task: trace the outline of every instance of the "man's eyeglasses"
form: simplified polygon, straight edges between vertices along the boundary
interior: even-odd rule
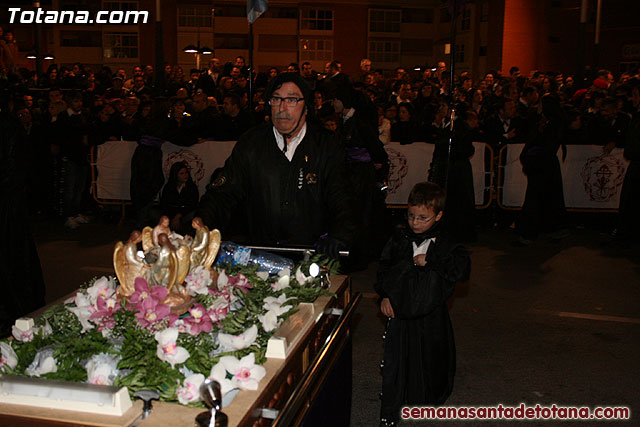
[[[418,215],[418,216],[411,214],[407,214],[407,217],[409,222],[413,222],[414,220],[420,223],[424,223],[428,222],[436,216],[437,215],[433,215],[429,217],[426,217],[422,215]]]
[[[269,105],[272,106],[279,106],[283,100],[287,107],[295,107],[300,101],[304,101],[304,98],[292,97],[282,97],[274,96],[269,99]]]

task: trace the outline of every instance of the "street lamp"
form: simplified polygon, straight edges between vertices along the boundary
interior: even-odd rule
[[[55,60],[55,59],[54,55],[50,54],[47,53],[42,56],[42,59],[47,60]],[[24,56],[28,59],[34,60],[39,58],[38,57],[35,53],[34,53],[29,53]]]
[[[200,23],[199,19],[196,19],[198,23],[197,28],[197,45],[188,45],[183,48],[183,52],[187,53],[191,53],[195,54],[196,58],[196,68],[200,70],[200,55],[209,55],[213,54],[213,49],[206,47],[200,47]],[[214,17],[214,13],[215,9],[211,8],[211,24],[213,27]]]

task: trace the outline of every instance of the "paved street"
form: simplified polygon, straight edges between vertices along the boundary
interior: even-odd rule
[[[569,406],[630,406],[633,419],[629,422],[573,422],[541,421],[527,422],[526,426],[579,425],[640,425],[632,410],[640,410],[640,252],[637,247],[633,250],[603,248],[600,244],[604,238],[599,227],[588,226],[574,229],[566,240],[553,243],[542,238],[531,247],[517,249],[509,244],[515,237],[510,230],[483,230],[478,243],[470,246],[472,253],[472,276],[470,282],[459,285],[450,308],[456,337],[458,366],[453,393],[447,404],[457,406],[480,405],[485,406],[530,404]],[[47,302],[52,301],[72,291],[83,281],[112,271],[112,249],[115,241],[125,239],[130,231],[127,225],[120,228],[97,218],[93,223],[72,231],[64,230],[61,224],[46,221],[33,224],[48,291]],[[377,426],[381,380],[379,370],[382,348],[383,319],[379,313],[372,285],[377,265],[373,264],[366,270],[353,275],[353,288],[365,294],[358,309],[354,332],[353,395],[352,426]],[[437,425],[502,425],[506,423],[497,421],[483,423],[467,422],[444,422]]]

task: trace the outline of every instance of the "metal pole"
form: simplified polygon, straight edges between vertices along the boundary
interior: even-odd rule
[[[447,160],[444,184],[444,189],[447,189],[449,173],[450,171],[452,146],[453,142],[454,124],[456,113],[456,102],[454,92],[455,59],[455,49],[456,27],[458,12],[457,4],[459,0],[453,0],[453,6],[451,37],[450,44],[451,42],[450,77],[450,102],[449,106],[450,110],[450,121],[449,138],[447,150]]]
[[[594,56],[593,60],[595,69],[597,68],[599,63],[599,50],[600,38],[601,16],[601,12],[602,0],[597,0],[596,17],[595,31],[594,52]]]
[[[35,70],[36,82],[38,78],[39,79],[43,72],[42,52],[41,43],[41,24],[35,23],[34,26],[35,48],[36,62],[35,66]],[[33,4],[34,8],[40,8],[40,1],[34,1]],[[17,63],[18,58],[14,58],[14,61]]]
[[[454,91],[455,60],[455,44],[456,32],[457,10],[457,0],[454,0],[453,3],[454,4],[452,16],[452,21],[450,43],[450,76],[449,95],[453,97]]]
[[[249,103],[249,111],[253,113],[253,67],[253,51],[254,47],[253,32],[253,25],[251,22],[249,25],[249,83],[248,81],[249,87],[248,101]]]
[[[155,35],[155,81],[156,90],[163,90],[165,86],[164,77],[164,63],[163,40],[162,30],[161,9],[161,0],[156,0],[156,12]]]
[[[577,52],[577,59],[578,65],[577,69],[579,74],[579,79],[578,88],[583,88],[585,79],[585,67],[586,63],[585,59],[586,53],[585,54],[586,38],[586,26],[587,18],[588,0],[582,0],[581,7],[579,29]]]

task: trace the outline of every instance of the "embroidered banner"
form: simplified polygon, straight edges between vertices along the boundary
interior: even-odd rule
[[[103,200],[130,200],[130,195],[131,159],[138,143],[127,141],[109,141],[97,147],[97,160],[96,165],[97,173],[97,198]],[[232,151],[235,141],[197,143],[190,147],[182,147],[167,142],[162,145],[163,157],[163,170],[167,179],[171,165],[180,160],[188,164],[194,181],[198,187],[201,196],[203,195],[212,173],[217,168],[222,166]]]
[[[404,145],[393,142],[385,145],[385,149],[388,154],[390,163],[389,186],[386,200],[387,204],[406,204],[410,192],[414,184],[427,180],[434,149],[434,144],[420,142]],[[485,144],[481,142],[474,142],[475,154],[470,158],[472,166],[476,205],[484,204],[485,161],[484,156]]]
[[[590,145],[568,145],[567,150],[567,158],[561,165],[565,202],[566,208],[587,209],[617,209],[619,205],[619,198],[628,163],[624,158],[622,149],[615,149],[608,155],[603,155],[602,146]],[[524,201],[527,183],[526,175],[522,171],[522,166],[519,157],[525,144],[508,144],[506,151],[506,163],[504,171],[504,184],[501,201],[503,206],[512,207],[521,207]],[[561,151],[557,154],[561,160]]]

